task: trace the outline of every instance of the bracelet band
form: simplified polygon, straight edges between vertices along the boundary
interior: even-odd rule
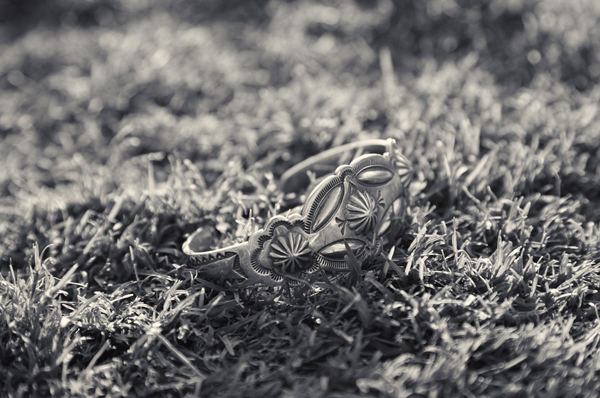
[[[269,286],[278,286],[284,283],[294,286],[321,268],[337,271],[348,271],[348,248],[361,265],[367,259],[379,253],[394,222],[402,212],[402,199],[406,194],[412,174],[411,163],[397,149],[395,140],[366,140],[330,149],[299,163],[281,176],[281,184],[283,192],[294,192],[311,182],[306,172],[337,164],[340,159],[359,152],[369,152],[355,158],[349,164],[338,166],[333,173],[323,178],[310,194],[299,213],[288,216],[278,215],[270,219],[263,228],[251,235],[247,242],[211,251],[199,251],[202,239],[200,230],[193,233],[183,244],[183,252],[189,256],[189,264],[198,269],[199,274],[205,278],[226,281],[237,286],[245,286],[259,283]]]

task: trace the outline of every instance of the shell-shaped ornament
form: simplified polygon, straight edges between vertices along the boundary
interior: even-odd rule
[[[349,202],[346,206],[346,219],[349,228],[353,230],[358,234],[366,235],[373,230],[377,222],[379,210],[382,203],[369,194],[368,192],[359,190],[350,196]]]
[[[307,270],[312,265],[312,252],[308,245],[308,241],[299,233],[290,231],[287,235],[278,236],[276,240],[272,242],[269,256],[273,261],[274,269],[282,274],[293,274],[298,272]]]

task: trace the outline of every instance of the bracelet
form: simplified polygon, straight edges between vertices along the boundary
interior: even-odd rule
[[[325,151],[302,162],[285,172],[280,179],[283,192],[296,192],[310,182],[307,172],[337,163],[339,159],[357,152],[365,152],[346,165],[338,166],[333,173],[325,176],[311,192],[300,211],[287,216],[279,215],[272,217],[262,229],[252,234],[246,242],[211,251],[199,251],[202,239],[200,229],[193,233],[183,244],[183,252],[189,256],[189,265],[198,269],[199,275],[208,279],[214,279],[241,287],[260,283],[269,286],[279,286],[285,283],[296,287],[320,269],[336,271],[349,271],[348,249],[360,265],[380,252],[392,225],[402,213],[402,200],[406,195],[412,175],[411,162],[397,150],[395,139],[382,140],[367,140],[341,146]]]

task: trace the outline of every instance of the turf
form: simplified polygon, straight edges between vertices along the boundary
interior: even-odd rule
[[[600,211],[600,3],[594,0],[560,0],[255,1],[39,0],[0,2],[0,395],[11,397],[57,396],[226,397],[500,397],[595,397],[600,389],[600,264],[598,250]],[[295,293],[263,287],[233,290],[197,276],[180,249],[185,237],[201,225],[211,232],[206,238],[214,247],[243,240],[276,213],[283,198],[277,179],[289,166],[331,147],[362,139],[394,137],[415,168],[406,214],[399,220],[396,242],[359,270],[332,282],[323,275]]]

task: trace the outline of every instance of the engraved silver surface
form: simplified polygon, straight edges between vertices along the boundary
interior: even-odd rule
[[[282,176],[283,183],[293,187],[311,167],[319,165],[335,155],[364,148],[374,152],[380,150],[384,154],[370,153],[359,156],[349,164],[340,166],[330,175],[325,177],[310,193],[299,214],[293,214],[288,217],[281,215],[271,218],[263,228],[252,235],[246,243],[206,252],[197,251],[200,244],[200,230],[191,235],[183,245],[183,250],[189,257],[189,262],[206,278],[230,281],[240,286],[259,283],[270,286],[279,286],[285,281],[293,286],[321,268],[338,271],[348,271],[347,248],[353,251],[354,256],[361,264],[370,257],[377,254],[385,243],[393,222],[401,216],[402,206],[412,174],[411,163],[397,150],[395,140],[370,140],[336,148],[306,160]]]

